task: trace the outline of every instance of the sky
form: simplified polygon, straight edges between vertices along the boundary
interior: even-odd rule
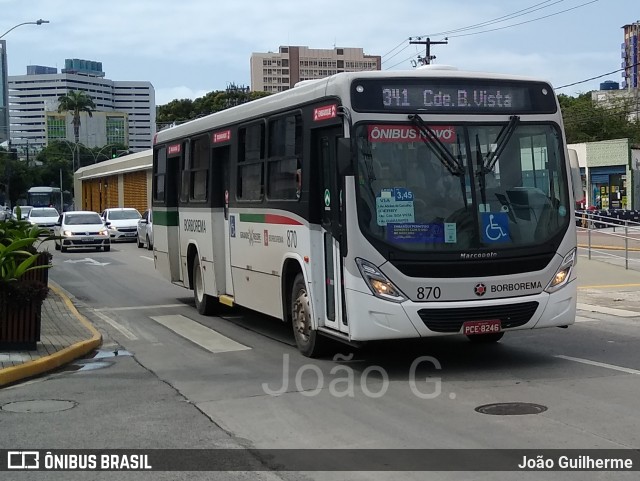
[[[106,78],[114,80],[150,81],[155,89],[157,106],[175,99],[194,99],[212,91],[225,89],[229,83],[250,86],[250,59],[252,52],[277,52],[282,45],[298,45],[313,48],[362,47],[365,54],[382,55],[382,70],[412,69],[410,60],[425,52],[424,46],[409,44],[409,39],[427,38],[448,43],[431,47],[436,58],[433,63],[452,65],[462,70],[488,71],[539,77],[550,81],[558,93],[573,95],[598,89],[601,82],[607,80],[622,82],[620,71],[565,88],[560,87],[619,70],[621,65],[620,46],[623,41],[623,26],[640,20],[640,0],[306,0],[230,0],[112,0],[105,2],[90,0],[0,0],[0,35],[19,23],[46,19],[50,24],[20,26],[6,35],[9,75],[25,75],[27,65],[40,65],[63,68],[66,57],[102,62]]]

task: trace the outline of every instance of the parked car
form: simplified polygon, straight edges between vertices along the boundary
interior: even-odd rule
[[[28,206],[24,205],[26,206],[14,206],[13,210],[12,211],[11,218],[15,220],[17,219],[17,211],[18,207],[20,208],[21,218],[23,220],[27,217],[30,211],[33,207],[34,206]]]
[[[64,252],[69,248],[86,248],[93,247],[99,251],[102,247],[105,252],[110,251],[111,243],[108,230],[102,219],[98,213],[89,211],[70,211],[61,214],[54,228],[55,242],[55,249]]]
[[[48,229],[53,234],[54,227],[59,218],[59,213],[56,208],[48,207],[33,207],[25,218],[30,223],[39,227]]]
[[[142,215],[141,219],[138,220],[137,229],[137,244],[140,249],[146,245],[147,250],[153,250],[153,235],[152,212],[151,210],[146,210]]]
[[[110,238],[115,241],[120,240],[126,240],[135,241],[137,236],[137,224],[141,216],[138,210],[134,208],[108,208],[102,212],[101,216],[109,231]]]

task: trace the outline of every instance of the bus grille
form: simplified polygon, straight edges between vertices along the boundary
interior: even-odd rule
[[[537,301],[508,305],[496,306],[456,308],[450,309],[422,309],[417,312],[424,323],[431,331],[443,333],[456,333],[460,331],[464,322],[470,321],[489,320],[500,319],[502,328],[504,329],[518,327],[527,323],[531,318],[539,305]]]

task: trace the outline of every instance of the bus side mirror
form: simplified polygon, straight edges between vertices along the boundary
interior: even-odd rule
[[[579,163],[577,153],[574,149],[568,149],[571,173],[571,179],[572,183],[574,200],[579,201],[583,199],[584,195],[581,176]]]
[[[342,137],[337,139],[337,165],[339,176],[348,175],[353,172],[352,167],[352,160],[351,139]]]

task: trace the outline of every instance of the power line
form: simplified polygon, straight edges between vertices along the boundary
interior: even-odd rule
[[[640,63],[637,63],[609,72],[593,77],[583,80],[564,85],[554,88],[556,90],[584,83],[604,77],[612,74],[617,73],[630,68],[640,65]]]
[[[513,24],[493,29],[485,30],[477,32],[473,32],[465,34],[455,35],[450,36],[449,38],[453,38],[481,34],[504,29],[529,23],[536,21],[541,20],[573,10],[600,1],[598,0],[591,0],[591,1],[583,3],[579,5],[544,16]],[[389,70],[403,63],[411,60],[415,55],[411,56],[397,63],[390,67],[387,67],[386,70]]]
[[[452,30],[429,34],[431,36],[446,35],[463,31],[470,30],[502,22],[532,13],[536,11],[551,7],[556,4],[561,3],[566,0],[558,0],[548,5],[543,5],[552,0],[546,0],[546,1],[539,3],[518,11],[476,24]]]
[[[590,4],[598,2],[600,0],[591,0],[591,1],[583,3],[579,5],[544,16],[513,24],[501,27],[464,34],[454,35],[449,36],[453,38],[468,36],[491,32],[522,25],[544,19],[583,7]]]

